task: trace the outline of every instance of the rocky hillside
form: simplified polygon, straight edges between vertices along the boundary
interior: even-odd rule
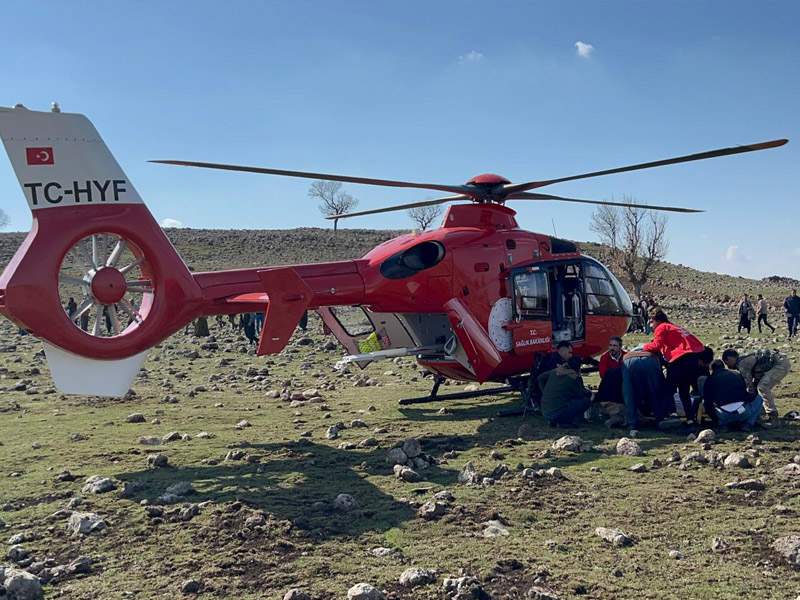
[[[167,234],[188,265],[196,271],[342,260],[358,258],[380,243],[405,232],[400,230],[343,229],[335,234],[329,229],[309,228],[286,230],[227,230],[205,229],[167,229]],[[669,298],[680,304],[695,302],[717,304],[736,303],[742,293],[762,293],[773,302],[778,302],[797,281],[787,278],[775,276],[757,280],[699,271],[685,266],[665,262],[658,265],[651,284],[645,288],[660,296]],[[1,233],[0,238],[0,266],[6,266],[26,235],[22,233]],[[582,243],[583,251],[603,261],[602,246],[592,243]],[[617,274],[623,284],[625,278]]]

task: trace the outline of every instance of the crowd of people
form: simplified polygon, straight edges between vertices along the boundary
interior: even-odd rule
[[[773,325],[768,322],[769,306],[762,294],[758,294],[755,302],[751,301],[748,295],[744,294],[738,306],[737,313],[737,333],[741,333],[743,329],[750,335],[753,322],[755,320],[759,333],[763,333],[762,324],[773,333],[777,330]],[[787,321],[788,337],[790,339],[796,336],[800,322],[800,298],[797,294],[797,290],[793,289],[784,301],[783,306]]]
[[[647,314],[648,327],[653,333],[653,340],[625,351],[623,338],[610,337],[607,352],[600,357],[598,368],[601,380],[596,393],[585,387],[581,374],[582,358],[572,355],[572,345],[565,341],[559,343],[556,351],[544,356],[534,368],[525,394],[527,402],[553,426],[568,427],[579,423],[591,415],[593,404],[602,415],[607,427],[623,427],[638,429],[652,424],[662,430],[681,429],[698,430],[705,419],[723,429],[732,427],[747,431],[755,427],[778,428],[781,424],[772,389],[790,372],[791,362],[788,356],[772,349],[763,349],[741,355],[731,348],[726,350],[715,360],[714,351],[686,329],[672,323],[661,308],[652,305]]]

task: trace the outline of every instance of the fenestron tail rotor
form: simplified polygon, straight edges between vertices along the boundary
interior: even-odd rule
[[[154,160],[149,162],[165,164],[257,173],[392,187],[427,189],[449,192],[453,195],[435,199],[326,217],[333,220],[434,205],[452,201],[469,199],[477,203],[489,202],[502,204],[508,200],[548,200],[614,206],[628,206],[619,202],[569,198],[527,192],[530,190],[565,182],[707,159],[780,147],[787,143],[787,138],[770,141],[726,148],[666,159],[553,179],[515,183],[496,175],[481,175],[462,185],[434,184],[307,172],[203,162],[175,160]],[[704,212],[698,209],[640,204],[636,206],[642,209],[688,213]]]

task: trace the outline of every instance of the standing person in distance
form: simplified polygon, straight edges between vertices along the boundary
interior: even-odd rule
[[[774,332],[776,328],[769,324],[767,319],[768,315],[768,305],[762,294],[758,294],[757,307],[757,322],[759,333],[763,332],[761,326],[762,322]]]
[[[800,321],[800,297],[798,297],[796,289],[792,289],[791,294],[785,298],[783,307],[786,313],[788,330],[788,338],[794,337],[797,333],[798,327],[798,321]]]
[[[741,332],[742,328],[746,329],[749,335],[751,331],[751,322],[754,317],[755,319],[755,313],[752,305],[749,301],[747,294],[744,294],[738,308],[738,322],[737,333]]]

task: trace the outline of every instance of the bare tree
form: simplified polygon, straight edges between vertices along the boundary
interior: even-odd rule
[[[435,219],[441,215],[442,211],[442,205],[430,205],[428,206],[415,207],[406,211],[413,221],[416,222],[420,229],[425,232]]]
[[[333,181],[318,180],[313,182],[309,189],[308,194],[310,198],[320,200],[319,210],[326,216],[336,216],[345,214],[358,205],[359,201],[354,197],[342,189],[342,183]],[[338,227],[338,219],[334,219],[334,232]]]
[[[589,229],[598,234],[600,241],[608,247],[605,251],[604,258],[616,272],[621,272],[634,289],[635,297],[640,298],[642,287],[647,283],[653,265],[665,258],[668,250],[668,242],[666,235],[667,216],[662,213],[641,208],[633,197],[623,197],[623,201],[628,205],[624,207],[615,207],[603,205],[593,211]]]
[[[4,228],[10,223],[10,219],[8,215],[1,209],[0,210],[0,229]]]

